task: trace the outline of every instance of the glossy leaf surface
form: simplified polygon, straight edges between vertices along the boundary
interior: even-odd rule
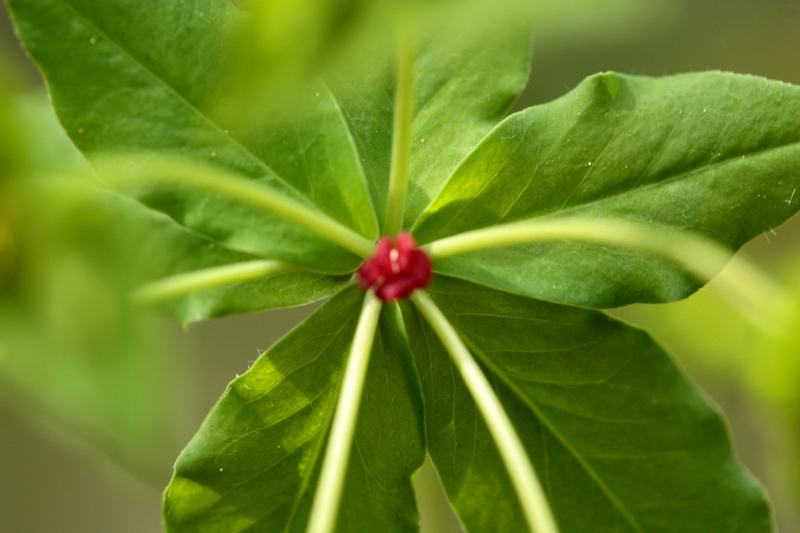
[[[314,493],[345,362],[354,333],[363,293],[354,287],[340,293],[262,356],[247,373],[233,381],[202,427],[177,461],[176,474],[166,492],[165,511],[168,531],[271,532],[304,531]],[[415,532],[418,520],[410,478],[425,458],[421,402],[412,363],[399,335],[395,308],[384,308],[371,360],[339,517],[339,530],[355,532]]]
[[[43,70],[60,119],[77,146],[88,156],[104,152],[131,152],[135,158],[141,150],[166,151],[230,168],[296,199],[312,203],[343,224],[372,238],[377,231],[361,173],[346,127],[333,99],[321,88],[300,96],[291,124],[283,124],[288,135],[268,136],[260,126],[243,135],[226,128],[226,116],[214,114],[213,97],[225,74],[228,62],[226,43],[244,15],[225,0],[203,0],[165,4],[161,2],[109,2],[93,0],[28,0],[8,2],[27,47]],[[305,229],[265,213],[235,205],[212,194],[165,186],[140,189],[136,194],[141,201],[164,212],[187,227],[241,251],[281,259],[340,274],[354,270],[359,259]]]
[[[800,206],[796,191],[800,183],[800,124],[794,118],[800,111],[800,88],[756,77],[712,72],[653,78],[605,74],[590,77],[569,94],[549,104],[533,107],[509,117],[463,162],[445,188],[416,224],[414,234],[421,243],[472,229],[539,217],[616,217],[645,224],[656,224],[697,233],[735,249],[747,240],[786,221]],[[502,289],[553,301],[591,307],[612,307],[634,302],[664,302],[686,297],[698,284],[664,261],[629,249],[565,243],[561,244],[533,244],[471,253],[443,259],[436,264],[438,271]]]
[[[503,293],[440,275],[428,292],[456,328],[490,377],[533,461],[564,533],[591,531],[606,532],[770,532],[770,510],[753,481],[736,465],[722,418],[690,384],[664,352],[645,333],[615,321],[599,312],[552,304]],[[435,335],[410,305],[405,314],[426,403],[426,423],[429,450],[453,505],[471,533],[528,531],[493,441],[462,381]]]

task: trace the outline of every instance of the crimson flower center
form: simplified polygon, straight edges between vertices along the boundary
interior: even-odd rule
[[[401,232],[396,239],[386,236],[378,240],[374,255],[365,261],[358,271],[358,283],[363,290],[374,289],[377,297],[383,301],[389,302],[407,298],[414,290],[427,288],[432,278],[432,262],[426,253],[417,247],[412,236],[406,232]]]

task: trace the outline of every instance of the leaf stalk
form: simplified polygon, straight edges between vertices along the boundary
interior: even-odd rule
[[[533,466],[509,417],[480,367],[463,342],[455,329],[425,291],[419,290],[412,294],[411,299],[429,323],[445,347],[473,397],[494,440],[516,492],[529,529],[533,533],[558,533],[559,529]]]
[[[183,296],[198,291],[215,288],[231,284],[265,278],[295,271],[296,267],[279,261],[271,260],[256,260],[208,268],[176,275],[153,281],[142,286],[133,293],[133,298],[135,302],[143,304],[152,304],[159,303]]]
[[[387,210],[383,233],[389,235],[395,235],[402,230],[408,184],[408,176],[410,160],[412,122],[413,118],[414,72],[414,49],[408,23],[402,27],[399,39],[396,81],[397,85],[395,96],[392,159]]]
[[[733,251],[708,239],[672,228],[638,223],[612,218],[577,217],[551,220],[532,220],[499,225],[465,232],[435,241],[422,247],[435,260],[459,254],[500,247],[524,244],[560,241],[575,241],[640,249],[674,262],[703,284],[715,276],[716,286],[729,301],[747,318],[766,333],[780,331],[797,312],[797,304],[781,287],[754,265],[745,259],[734,255]]]
[[[108,156],[93,160],[101,176],[114,183],[125,181],[153,181],[164,182],[168,181],[220,194],[296,223],[337,244],[363,258],[369,257],[373,253],[374,244],[367,239],[320,211],[291,198],[282,193],[233,171],[182,160],[173,157],[149,156],[146,161],[142,161],[130,166],[131,157]]]
[[[381,307],[381,301],[375,296],[373,291],[367,291],[350,352],[326,449],[319,481],[316,490],[306,533],[330,533],[334,531],[340,505],[356,427],[357,417]]]

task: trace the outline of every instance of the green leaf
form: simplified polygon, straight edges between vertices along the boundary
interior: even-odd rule
[[[54,112],[52,104],[46,92],[42,90],[37,92],[16,94],[13,98],[13,105],[19,120],[19,125],[9,124],[17,140],[20,155],[24,155],[19,179],[28,180],[70,173],[86,176],[91,175],[91,168],[85,159],[65,133]]]
[[[497,123],[508,110],[528,82],[531,57],[531,30],[529,25],[517,23],[500,31],[493,26],[478,33],[448,28],[423,45],[419,59],[414,121],[412,132],[412,149],[410,175],[411,184],[405,212],[405,227],[410,227],[419,215],[436,195],[459,163]]]
[[[161,329],[144,310],[130,304],[128,294],[137,285],[139,272],[131,266],[143,263],[140,249],[125,245],[130,241],[147,242],[135,228],[121,223],[115,211],[109,212],[99,198],[76,183],[51,180],[18,188],[13,199],[17,205],[10,250],[3,250],[4,259],[9,258],[10,267],[0,274],[0,378],[4,391],[24,400],[47,418],[92,441],[140,476],[156,480],[176,441],[174,389],[168,377],[176,370],[174,361],[165,356]]]
[[[460,23],[464,20],[459,14],[451,15],[450,20],[436,19],[424,27],[429,31],[421,36],[415,67],[415,109],[412,127],[412,145],[409,189],[406,207],[407,228],[436,194],[458,164],[504,115],[527,83],[531,51],[530,26],[517,22],[499,32],[496,25],[480,28],[472,21],[467,21],[469,32]],[[385,217],[392,145],[394,79],[393,58],[380,42],[375,48],[364,52],[357,65],[348,70],[329,75],[328,81],[343,111],[360,155],[379,220]],[[428,26],[437,26],[434,33]]]
[[[5,86],[4,81],[0,81],[0,186],[4,186],[9,175],[18,171],[23,155],[24,145],[20,143],[16,133],[20,119],[18,112],[13,104],[12,98]],[[0,62],[0,74],[4,80],[6,75],[2,62]]]
[[[128,292],[139,283],[141,272],[131,266],[144,263],[140,249],[125,243],[147,244],[137,226],[124,223],[119,213],[94,190],[86,188],[86,175],[72,171],[85,171],[86,164],[59,125],[44,94],[3,96],[0,103],[9,114],[0,119],[0,139],[13,139],[10,163],[0,162],[0,387],[4,401],[30,410],[73,435],[84,438],[150,482],[157,479],[177,440],[173,404],[175,390],[168,381],[176,363],[164,354],[161,329],[144,310],[128,304]]]
[[[295,188],[334,218],[344,223],[365,237],[375,239],[378,233],[377,224],[366,189],[366,185],[353,143],[341,112],[329,89],[322,82],[315,82],[298,89],[287,111],[277,116],[268,116],[260,135],[260,150],[278,174],[287,177]]]
[[[328,276],[319,274],[298,272],[285,274],[266,279],[239,283],[218,288],[195,292],[184,297],[169,306],[173,315],[184,325],[197,321],[236,314],[257,312],[269,309],[302,305],[314,302],[331,296],[350,283],[350,276]],[[210,267],[239,261],[219,261],[220,256],[233,254],[233,252],[213,254],[213,260],[204,265]]]
[[[569,94],[549,104],[531,108],[507,118],[466,158],[438,197],[415,224],[414,235],[423,243],[472,229],[537,217],[613,217],[691,231],[735,249],[754,236],[779,225],[796,212],[800,203],[800,125],[794,118],[800,111],[800,88],[751,76],[716,73],[697,73],[655,79],[603,73],[589,78]],[[697,283],[668,262],[634,250],[574,243],[533,244],[471,253],[436,261],[437,271],[508,291],[553,301],[591,307],[612,307],[634,302],[664,302],[682,298],[697,289]]]
[[[159,479],[176,443],[174,388],[176,362],[167,356],[161,342],[161,330],[144,309],[131,304],[130,293],[148,279],[223,262],[235,262],[252,259],[188,232],[168,218],[116,193],[87,189],[81,184],[50,179],[27,182],[11,199],[20,215],[13,220],[11,247],[2,251],[0,269],[0,379],[6,392],[21,398],[44,414],[97,444],[140,475]],[[349,278],[336,278],[308,273],[297,273],[195,293],[173,304],[175,313],[183,323],[222,315],[311,302],[328,296],[349,283]]]
[[[271,532],[304,532],[346,359],[355,329],[363,293],[354,287],[335,296],[311,317],[262,356],[247,373],[233,381],[176,464],[176,474],[166,492],[165,513],[168,531]],[[424,435],[419,387],[398,321],[396,307],[386,307],[382,313],[368,373],[339,519],[339,530],[353,532],[416,532],[418,518],[410,478],[424,458]]]
[[[201,0],[166,4],[152,0],[132,3],[91,0],[13,0],[8,2],[25,45],[43,70],[60,119],[77,146],[90,157],[103,152],[131,152],[134,159],[144,150],[168,151],[238,171],[293,198],[313,203],[333,218],[372,239],[376,233],[376,225],[352,143],[336,103],[321,86],[301,96],[291,124],[271,116],[283,129],[273,135],[260,124],[244,133],[228,130],[225,116],[214,111],[211,100],[224,78],[229,60],[226,45],[243,20],[243,14],[225,0]],[[361,260],[309,231],[274,216],[237,205],[211,194],[168,187],[152,187],[139,190],[139,200],[164,212],[191,229],[244,252],[281,259],[328,272],[340,274],[353,271]]]
[[[136,247],[150,250],[147,260],[137,265],[141,275],[139,283],[222,265],[241,263],[258,259],[253,255],[233,250],[218,242],[202,237],[177,224],[173,220],[130,199],[108,191],[104,196],[104,207],[117,225],[140,228],[136,238],[131,240],[137,243]],[[197,291],[167,304],[171,312],[183,325],[200,320],[242,313],[256,312],[272,308],[293,306],[311,303],[333,295],[349,283],[351,276],[331,276],[309,272],[294,272],[264,279],[227,285],[217,288]]]
[[[377,12],[382,12],[386,6],[372,2],[346,3],[336,0],[297,0],[289,2],[289,1],[250,2],[245,7],[250,15],[235,39],[235,59],[228,82],[222,87],[219,103],[239,115],[242,127],[249,127],[255,114],[267,113],[311,78],[338,61],[350,61],[349,49],[358,50],[375,46],[374,35],[364,35],[364,27],[374,25]]]
[[[769,508],[757,486],[734,461],[726,428],[719,415],[689,383],[665,353],[645,333],[615,321],[596,311],[566,307],[504,293],[439,275],[429,293],[483,365],[533,460],[563,533],[582,532],[771,532]],[[513,489],[491,438],[469,394],[435,335],[411,306],[405,306],[407,326],[422,381],[429,451],[450,499],[470,533],[527,531]]]

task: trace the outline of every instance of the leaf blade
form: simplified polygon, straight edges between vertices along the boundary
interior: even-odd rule
[[[214,95],[226,73],[228,59],[226,43],[244,19],[241,12],[225,1],[205,0],[167,5],[159,2],[97,2],[93,0],[38,0],[34,2],[9,2],[20,34],[44,73],[60,118],[76,145],[89,157],[104,152],[133,152],[138,156],[151,150],[167,151],[232,169],[301,201],[311,202],[298,189],[310,183],[325,189],[326,194],[313,195],[317,205],[330,216],[372,239],[377,231],[362,176],[348,132],[332,98],[323,92],[323,98],[305,94],[315,105],[302,107],[293,126],[270,116],[283,129],[294,127],[291,137],[283,136],[281,142],[292,140],[291,150],[278,149],[263,127],[244,133],[226,130],[226,117],[212,109]],[[296,262],[303,259],[291,249],[303,246],[314,251],[309,266],[338,274],[356,269],[359,259],[305,230],[265,212],[241,212],[217,197],[172,191],[170,195],[141,193],[138,199],[167,213],[182,224],[248,251]],[[287,156],[298,151],[313,165],[312,177]],[[312,121],[318,126],[312,140],[307,125]]]
[[[789,118],[800,105],[800,91],[795,87],[750,76],[700,72],[657,79],[609,74],[590,77],[571,93],[551,103],[518,113],[500,124],[466,160],[414,228],[421,243],[477,227],[537,217],[613,217],[691,231],[735,249],[754,236],[779,225],[798,210],[790,198],[798,186],[795,169],[800,139],[800,128]],[[436,263],[441,272],[529,296],[590,307],[613,307],[636,301],[661,302],[682,298],[697,289],[697,283],[663,261],[629,250],[572,243],[550,245],[532,244],[465,255]]]
[[[429,20],[423,26],[415,67],[415,111],[412,124],[412,149],[409,188],[403,227],[409,227],[450,175],[458,163],[487,132],[498,122],[527,84],[531,51],[530,26],[517,24],[496,32],[497,19],[483,27],[463,13],[444,21],[441,13],[433,10],[436,23]],[[382,43],[363,57],[361,66],[350,71],[334,73],[327,79],[343,111],[361,158],[379,221],[385,217],[389,177],[392,137],[394,81],[390,46]]]
[[[153,280],[223,265],[231,265],[256,260],[257,256],[229,248],[223,243],[209,239],[189,231],[161,213],[150,209],[129,198],[106,190],[103,194],[104,209],[113,214],[117,222],[140,228],[141,235],[137,241],[139,246],[150,251],[147,258],[137,267],[143,274],[143,280]],[[331,296],[350,283],[350,276],[333,276],[311,272],[292,272],[264,279],[238,283],[194,292],[165,304],[175,318],[184,325],[201,320],[282,307],[287,307],[311,303]]]
[[[440,276],[428,291],[484,365],[528,450],[545,487],[563,533],[583,531],[770,531],[769,508],[754,483],[734,463],[727,434],[719,415],[688,383],[661,349],[644,334],[593,311],[547,304]],[[524,531],[522,515],[487,430],[479,419],[473,403],[434,336],[410,307],[404,309],[419,368],[429,369],[421,374],[426,403],[429,450],[453,503],[469,531]],[[491,494],[493,504],[490,510],[483,504]]]
[[[165,495],[165,515],[169,531],[215,530],[234,531],[304,531],[328,429],[345,358],[354,331],[362,297],[359,289],[351,288],[340,293],[258,360],[250,371],[233,382],[177,463],[176,474]],[[338,526],[349,531],[415,531],[417,519],[410,478],[424,457],[423,435],[413,383],[401,378],[389,383],[382,376],[386,371],[399,370],[395,375],[408,375],[401,357],[386,343],[392,329],[391,318],[384,311],[366,382],[365,397],[357,427]],[[396,431],[384,431],[387,420],[398,424]]]
[[[410,173],[412,186],[407,201],[404,227],[410,227],[436,195],[461,161],[500,120],[517,98],[528,82],[532,47],[530,26],[526,23],[512,22],[500,17],[504,25],[494,19],[487,27],[473,28],[477,21],[469,21],[468,30],[459,25],[457,29],[451,27],[439,28],[435,36],[425,43],[419,61],[418,92],[412,134],[413,143]]]

